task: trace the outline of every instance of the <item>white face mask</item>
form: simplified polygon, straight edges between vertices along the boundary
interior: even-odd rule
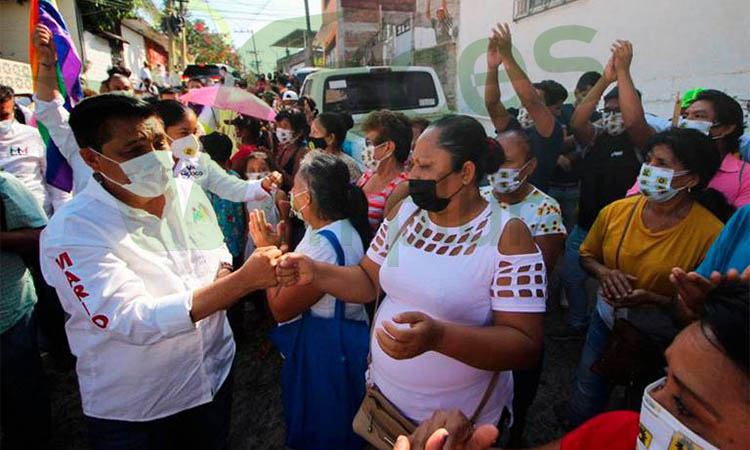
[[[255,181],[256,180],[262,180],[267,177],[270,173],[268,172],[246,172],[246,179],[249,180]]]
[[[680,118],[678,128],[685,128],[694,129],[701,132],[707,136],[710,136],[710,130],[714,125],[711,121],[695,120],[689,120],[684,118]]]
[[[174,156],[180,159],[192,159],[197,158],[202,147],[200,141],[196,136],[192,134],[175,140],[171,142],[170,148]]]
[[[376,172],[382,162],[388,158],[393,154],[391,153],[386,155],[379,159],[375,158],[375,150],[386,144],[387,143],[383,143],[376,146],[371,144],[366,146],[361,156],[362,161],[366,168],[372,172]]]
[[[617,112],[608,111],[603,113],[601,121],[602,125],[610,136],[619,136],[625,132],[625,127],[624,120],[622,114]]]
[[[165,151],[151,151],[143,155],[121,163],[114,160],[93,149],[90,149],[100,156],[119,166],[122,171],[130,180],[130,184],[122,184],[112,179],[102,172],[98,172],[113,183],[134,194],[140,197],[147,198],[154,198],[163,195],[166,189],[168,182],[172,179],[171,172],[173,163],[171,152]]]
[[[277,128],[275,133],[278,140],[280,144],[284,145],[288,144],[293,141],[294,135],[294,131],[280,128]]]
[[[304,194],[308,192],[307,190],[295,194],[290,192],[290,207],[292,214],[300,220],[304,222],[305,220],[302,214],[302,210],[308,206],[310,205],[308,204],[300,208],[297,206],[295,200],[297,196]]]
[[[685,171],[675,172],[670,169],[656,167],[643,163],[638,179],[641,193],[650,201],[660,203],[668,201],[675,197],[679,192],[687,187],[673,188],[671,184],[674,177],[688,174],[691,171]]]
[[[501,194],[505,194],[514,192],[518,190],[529,176],[520,179],[520,173],[526,168],[530,161],[518,169],[500,169],[495,173],[489,176],[489,181],[492,186],[494,191]]]
[[[524,130],[533,128],[535,126],[535,122],[528,112],[527,108],[522,107],[519,111],[517,118],[521,126]]]
[[[638,450],[673,449],[698,450],[718,450],[718,448],[711,444],[684,425],[668,411],[652,398],[651,393],[663,387],[666,381],[666,376],[648,386],[644,391],[640,417],[640,431],[636,442]]]
[[[7,135],[11,131],[13,124],[14,119],[12,118],[4,121],[0,121],[0,135]]]

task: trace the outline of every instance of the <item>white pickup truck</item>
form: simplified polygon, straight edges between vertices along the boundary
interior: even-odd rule
[[[308,96],[314,100],[320,112],[345,112],[351,114],[355,124],[347,137],[344,150],[359,161],[361,152],[364,147],[364,139],[360,125],[365,116],[372,111],[383,109],[402,112],[411,118],[420,117],[432,121],[452,112],[448,107],[442,86],[434,70],[430,67],[414,66],[383,66],[337,69],[322,69],[311,74],[306,78],[301,91],[301,95]],[[494,134],[494,128],[487,117],[473,116],[482,123],[488,133]]]

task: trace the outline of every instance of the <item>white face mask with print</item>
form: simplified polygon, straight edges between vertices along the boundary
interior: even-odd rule
[[[652,398],[652,393],[662,388],[666,381],[666,377],[648,386],[644,391],[641,410],[639,435],[636,441],[638,450],[672,449],[717,450],[719,449],[705,440],[679,421],[668,411]]]
[[[643,163],[638,179],[641,193],[650,201],[661,203],[668,201],[675,197],[679,192],[687,187],[673,188],[671,185],[674,177],[685,175],[691,171],[684,171],[676,172],[671,169],[656,167]]]
[[[90,149],[100,156],[119,166],[122,171],[130,181],[130,184],[122,184],[112,179],[102,172],[98,172],[111,182],[140,197],[147,198],[154,198],[163,195],[166,190],[167,184],[172,180],[171,171],[173,163],[171,151],[151,151],[143,155],[121,163],[114,160],[93,149]]]
[[[202,146],[199,139],[193,134],[174,140],[171,143],[170,148],[174,156],[179,159],[189,159],[193,160],[198,157]]]
[[[489,181],[492,186],[494,191],[501,194],[508,194],[516,191],[521,187],[528,177],[520,178],[520,174],[528,165],[531,161],[526,161],[528,162],[518,169],[500,169],[495,173],[489,176]]]
[[[601,123],[607,133],[611,136],[619,136],[625,132],[625,126],[623,117],[621,112],[605,111],[602,116]]]
[[[280,144],[284,145],[288,144],[293,141],[294,135],[294,131],[280,128],[277,128],[275,133],[278,140]]]
[[[12,117],[11,119],[0,121],[0,136],[4,136],[10,133],[12,129],[14,119]]]
[[[535,123],[533,119],[530,115],[525,107],[521,107],[519,111],[517,118],[518,122],[524,130],[530,129],[534,127]]]
[[[387,143],[383,143],[376,146],[371,144],[365,147],[361,155],[362,162],[366,168],[372,172],[376,172],[382,162],[388,158],[393,154],[391,153],[386,155],[379,159],[375,158],[375,150],[386,144]]]

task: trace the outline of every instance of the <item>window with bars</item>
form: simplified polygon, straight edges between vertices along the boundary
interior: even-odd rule
[[[514,0],[514,20],[518,20],[532,15],[537,14],[558,6],[576,1],[577,0]]]

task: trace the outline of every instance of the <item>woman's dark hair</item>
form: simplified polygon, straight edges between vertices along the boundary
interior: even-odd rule
[[[233,147],[232,140],[225,134],[217,132],[214,132],[200,137],[199,139],[206,153],[210,156],[213,161],[222,166],[230,159]]]
[[[235,118],[232,123],[235,127],[244,131],[247,133],[243,138],[243,144],[250,144],[258,146],[261,141],[261,135],[262,123],[258,120],[249,116],[241,115]]]
[[[709,341],[718,346],[736,365],[747,376],[750,372],[749,362],[750,356],[750,290],[745,282],[724,282],[709,292],[700,321],[702,331]]]
[[[717,90],[702,90],[696,97],[694,101],[707,101],[712,103],[715,116],[714,122],[721,125],[735,125],[735,130],[723,139],[727,145],[727,149],[731,152],[739,148],[739,138],[743,135],[745,126],[744,123],[744,117],[741,105],[734,99],[725,93]]]
[[[182,103],[175,100],[161,100],[155,103],[155,110],[162,120],[166,129],[176,124],[185,119],[185,116],[190,109],[190,108]]]
[[[576,86],[576,90],[583,91],[592,87],[598,82],[602,75],[599,72],[593,71],[583,73],[577,82]]]
[[[395,146],[394,156],[398,162],[403,164],[408,158],[411,149],[412,133],[412,124],[408,117],[402,113],[387,110],[374,111],[367,115],[361,125],[362,131],[367,132],[376,131],[380,137],[380,142],[374,142],[375,146],[381,144],[390,140],[394,142]]]
[[[345,141],[347,132],[353,127],[354,123],[352,117],[346,113],[324,112],[316,117],[329,134],[333,134],[335,138],[335,145],[339,150]]]
[[[432,123],[426,131],[434,129],[439,130],[438,146],[451,154],[454,172],[460,170],[465,162],[470,161],[476,166],[476,183],[486,174],[496,172],[499,167],[494,154],[490,154],[485,128],[474,118],[464,115],[447,115]]]
[[[308,153],[300,164],[299,174],[307,182],[311,197],[315,200],[321,219],[334,221],[346,218],[351,222],[361,238],[364,248],[368,247],[372,236],[372,232],[368,219],[368,201],[363,191],[358,187],[350,183],[350,175],[346,164],[336,156],[317,151]]]
[[[643,150],[644,161],[656,145],[665,145],[671,149],[676,159],[688,170],[699,177],[698,184],[691,189],[691,194],[694,200],[701,204],[723,222],[726,223],[735,210],[727,202],[723,194],[707,186],[718,171],[721,163],[721,157],[718,150],[710,138],[697,130],[691,129],[674,128],[654,135],[648,142]]]
[[[295,134],[300,133],[305,137],[309,132],[309,128],[304,113],[297,111],[288,109],[284,109],[276,115],[275,122],[278,123],[283,120],[287,120],[292,125],[292,129]]]
[[[103,145],[111,139],[111,121],[119,119],[133,120],[137,119],[144,120],[157,115],[152,106],[143,101],[128,95],[109,93],[85,99],[75,106],[69,117],[69,123],[79,147],[84,148],[91,147],[100,152]]]

